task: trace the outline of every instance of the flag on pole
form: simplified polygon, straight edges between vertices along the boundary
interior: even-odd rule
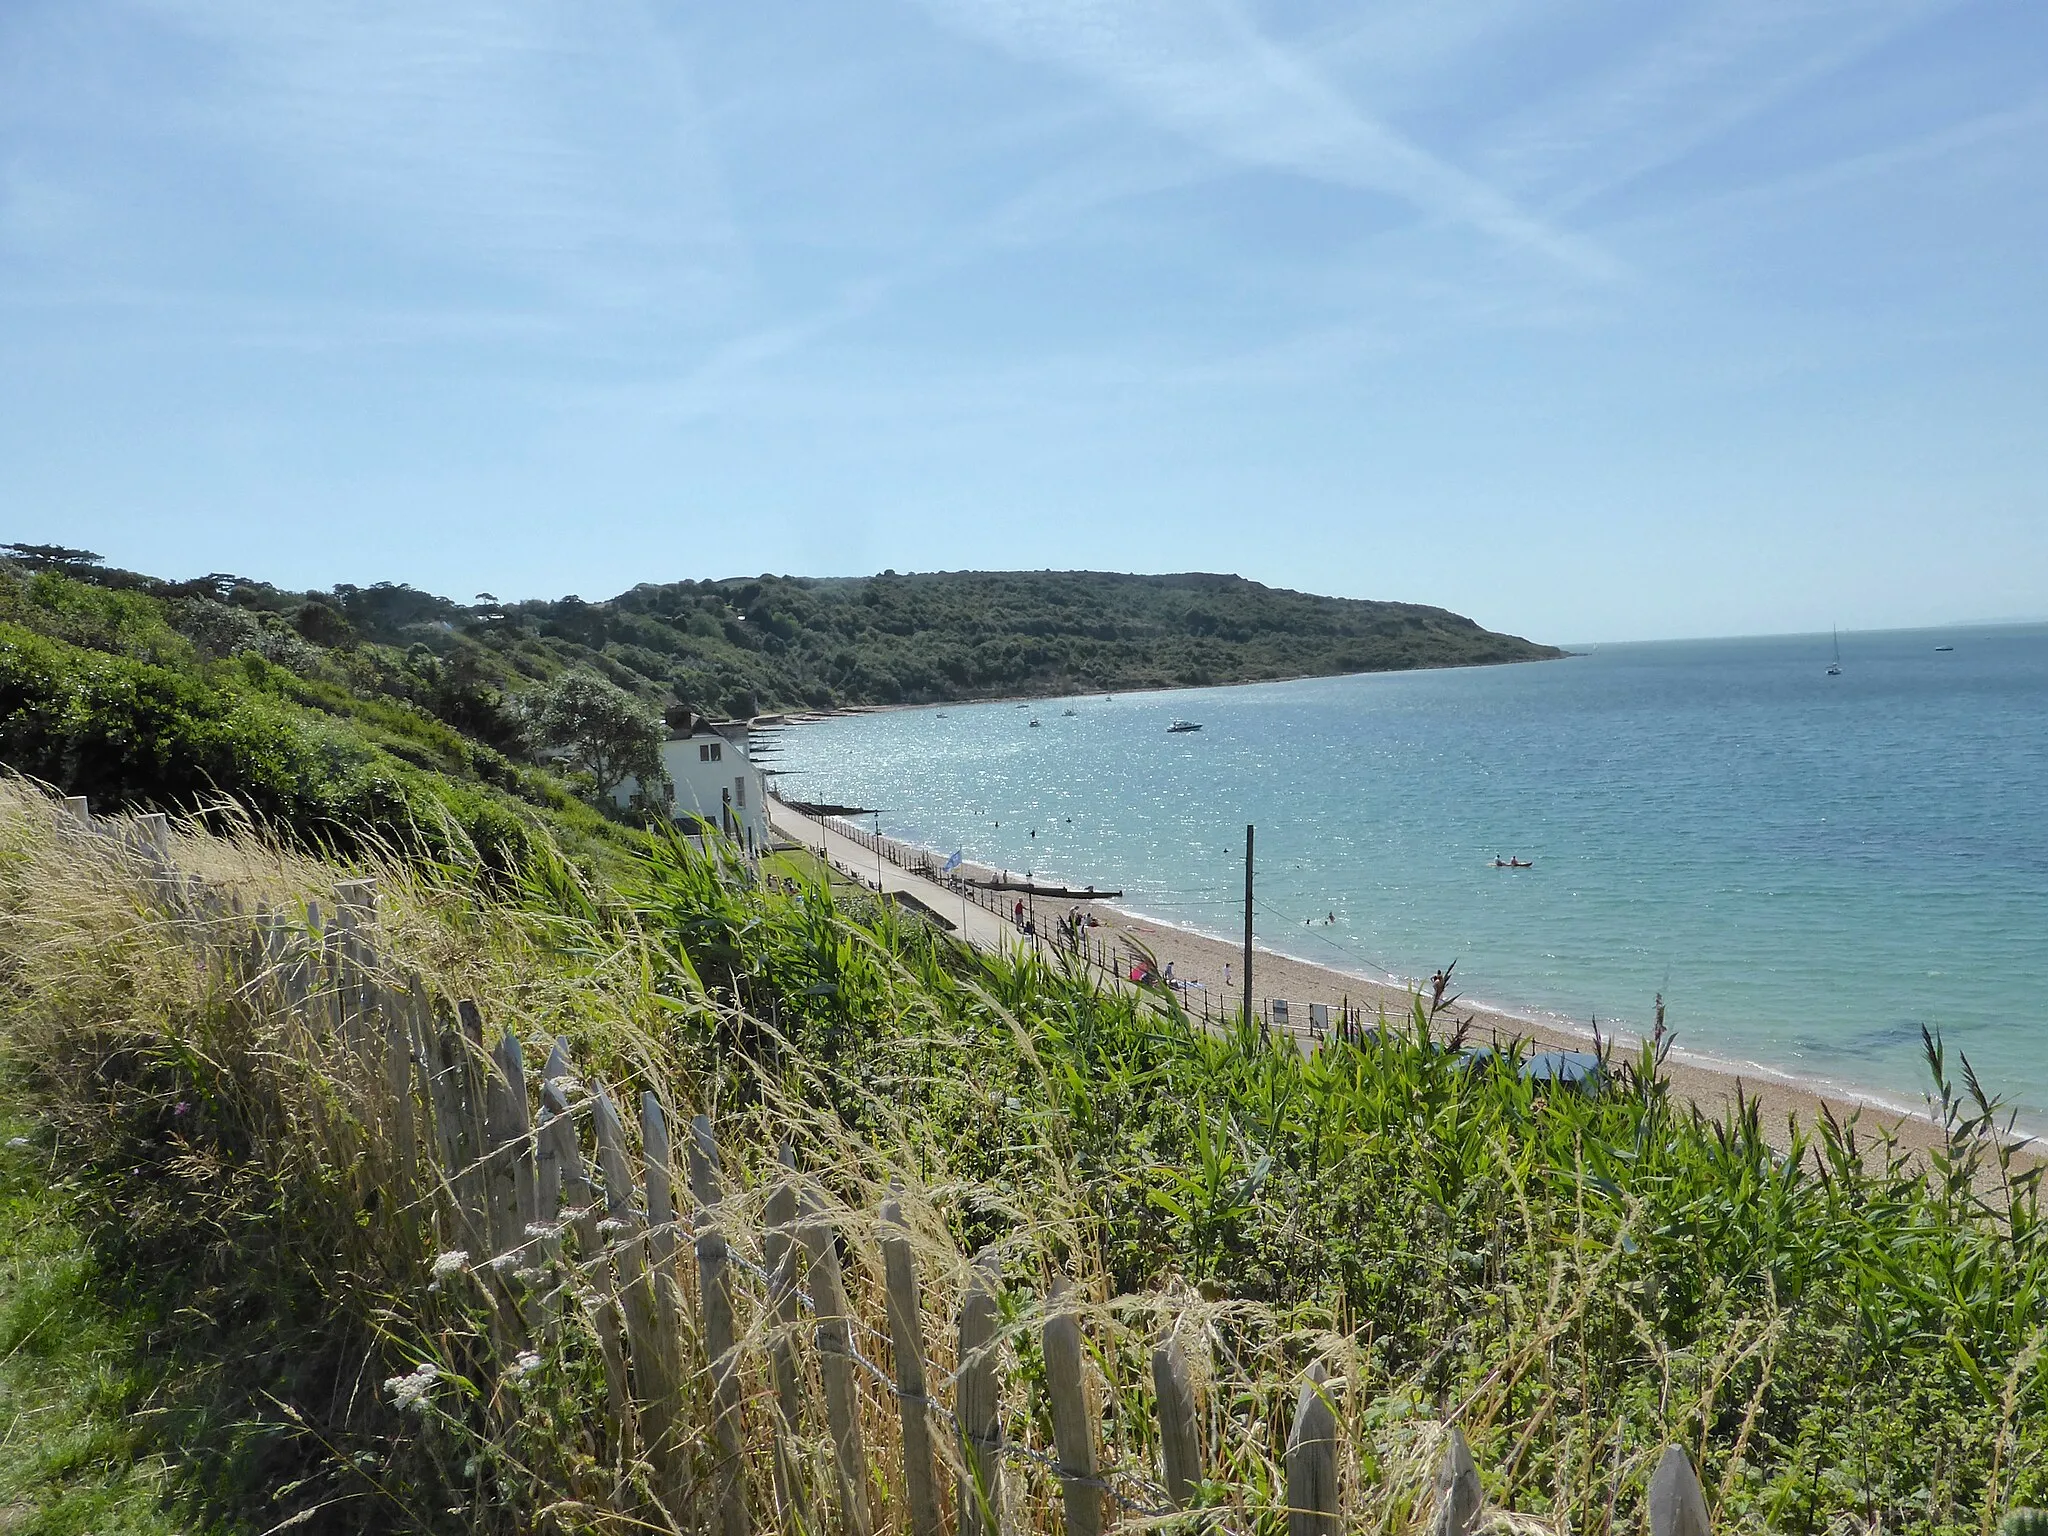
[[[943,868],[945,872],[950,872],[960,866],[963,861],[962,851],[956,850],[946,862]]]

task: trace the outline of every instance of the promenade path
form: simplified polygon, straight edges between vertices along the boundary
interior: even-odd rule
[[[941,883],[900,868],[819,818],[811,817],[771,798],[768,805],[771,828],[779,838],[801,845],[872,888],[878,877],[885,892],[898,892],[915,899],[956,926],[956,933],[978,948],[999,953],[1013,952],[1026,942],[1008,919],[972,902]],[[1118,941],[1134,940],[1149,953],[1162,941],[1185,940],[1109,910],[1073,903],[1100,914],[1105,940],[1114,948]],[[1120,991],[1139,992],[1154,1007],[1165,1006],[1155,989],[1138,989],[1119,975],[1096,971],[1105,984]],[[1287,1030],[1306,1045],[1311,1042],[1305,1007],[1289,1025]],[[1234,1006],[1234,994],[1218,988],[1219,1012],[1227,1015]],[[1190,1016],[1200,1016],[1199,1005]]]
[[[825,857],[829,863],[872,886],[879,877],[883,891],[905,894],[955,925],[958,935],[981,949],[1004,952],[1020,947],[1024,940],[1010,923],[942,884],[878,859],[874,853],[820,819],[813,818],[771,798],[768,815],[774,833]]]

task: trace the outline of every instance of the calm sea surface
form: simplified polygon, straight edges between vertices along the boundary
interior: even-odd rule
[[[1844,635],[1842,677],[1826,677],[1827,637],[1613,645],[1562,662],[1015,704],[971,705],[836,719],[785,732],[785,794],[882,808],[883,831],[1047,878],[1124,887],[1128,908],[1217,934],[1240,933],[1243,829],[1257,823],[1260,942],[1302,958],[1373,973],[1420,976],[1453,959],[1466,997],[1639,1031],[1661,990],[1682,1047],[1916,1104],[1925,1085],[1920,1026],[1937,1026],[2030,1126],[2048,1120],[2048,626]],[[1530,870],[1495,870],[1495,855],[1533,860]],[[1168,723],[1199,720],[1200,734],[1168,736]]]

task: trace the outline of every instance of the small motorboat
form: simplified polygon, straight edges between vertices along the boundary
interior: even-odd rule
[[[1035,716],[1028,721],[1029,728],[1037,728],[1041,726],[1041,723]]]
[[[1951,652],[1955,649],[1953,645],[1939,645],[1934,648],[1937,653]]]
[[[1197,732],[1203,728],[1200,724],[1181,720],[1174,720],[1167,729],[1169,734],[1175,734]]]

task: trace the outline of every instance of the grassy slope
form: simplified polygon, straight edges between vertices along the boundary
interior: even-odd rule
[[[819,893],[758,890],[678,853],[642,868],[629,905],[591,905],[567,889],[522,905],[388,871],[382,920],[387,945],[534,1042],[564,1033],[588,1069],[716,1111],[729,1173],[758,1181],[783,1134],[858,1207],[901,1176],[908,1208],[956,1254],[1004,1240],[1006,1315],[1028,1325],[1049,1264],[1076,1271],[1108,1306],[1089,1321],[1104,1362],[1139,1378],[1156,1299],[1231,1345],[1209,1359],[1211,1404],[1278,1413],[1308,1352],[1346,1335],[1357,1345],[1345,1424],[1367,1486],[1363,1528],[1407,1533],[1427,1424],[1455,1410],[1498,1502],[1574,1532],[1632,1528],[1651,1458],[1667,1436],[1696,1451],[1721,1531],[1975,1532],[2008,1506],[2048,1494],[2048,1419],[2038,1346],[2048,1319],[2048,1254],[2033,1179],[2000,1166],[1982,1109],[1956,1106],[1951,1150],[1926,1180],[1834,1130],[1782,1157],[1751,1118],[1704,1125],[1623,1063],[1610,1096],[1542,1098],[1512,1073],[1475,1074],[1399,1027],[1368,1049],[1307,1058],[1249,1036],[1215,1037],[1053,970],[974,955]],[[32,804],[0,813],[0,951],[14,1083],[72,1146],[104,1271],[150,1293],[205,1297],[200,1316],[170,1311],[165,1340],[188,1358],[304,1358],[301,1374],[249,1381],[242,1443],[297,1506],[337,1497],[363,1526],[403,1509],[453,1511],[437,1528],[515,1529],[540,1502],[611,1497],[576,1432],[594,1387],[576,1331],[510,1401],[481,1320],[428,1289],[429,1239],[381,1244],[344,1178],[288,1135],[308,1088],[269,1051],[235,1051],[230,1023],[118,889],[51,856]],[[192,839],[180,855],[271,900],[324,892],[320,867]],[[438,1399],[426,1431],[374,1395],[338,1389],[409,1370],[424,1357],[475,1389]],[[1272,1445],[1256,1434],[1229,1443],[1235,1524],[1272,1521]],[[1118,1416],[1104,1450],[1115,1465],[1153,1455],[1138,1413]],[[243,1464],[197,1474],[230,1514],[261,1480]],[[735,1210],[727,1235],[759,1260],[760,1231]],[[1013,1433],[1043,1434],[1020,1397]]]
[[[225,800],[310,842],[351,853],[379,844],[506,870],[530,857],[539,838],[555,842],[587,864],[616,860],[636,839],[595,813],[549,776],[510,758],[426,708],[442,667],[432,656],[411,659],[366,646],[338,652],[304,644],[294,632],[201,597],[170,598],[0,567],[0,763],[111,810],[138,805],[188,810]]]
[[[144,1322],[110,1304],[110,1290],[99,1281],[90,1245],[71,1222],[54,1151],[28,1121],[0,1112],[0,1343],[0,1531],[14,1536],[166,1536],[182,1527],[165,1513],[162,1501],[174,1481],[137,1432],[129,1413],[138,1395],[137,1363],[146,1353]]]

